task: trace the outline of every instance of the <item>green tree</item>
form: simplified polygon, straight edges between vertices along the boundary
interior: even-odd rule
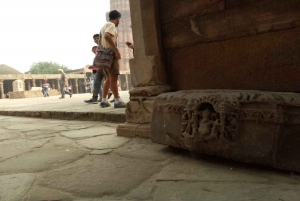
[[[56,74],[59,72],[56,70],[61,69],[65,71],[72,70],[67,67],[54,62],[40,62],[36,63],[33,63],[31,66],[29,71],[24,74]]]

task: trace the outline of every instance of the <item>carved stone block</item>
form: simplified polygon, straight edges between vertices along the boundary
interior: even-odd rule
[[[165,84],[166,80],[165,73],[160,60],[161,59],[156,56],[145,56],[147,57],[135,58],[130,60],[131,81],[134,87],[150,86],[157,85]]]
[[[151,122],[152,114],[154,99],[150,99],[140,98],[142,99],[131,100],[131,101],[127,103],[126,111],[126,122],[133,123],[139,123],[137,124],[147,123]]]
[[[256,163],[294,171],[300,171],[300,150],[298,149],[300,141],[299,133],[300,129],[300,95],[293,93],[277,93],[257,91],[200,90],[184,91],[162,94],[155,98],[151,128],[151,137],[152,141],[158,143],[180,148],[200,153],[219,156],[249,163]]]
[[[151,126],[148,122],[148,124],[140,124],[124,123],[126,124],[122,124],[118,125],[117,130],[117,135],[120,136],[131,138],[136,137],[149,138],[150,136],[150,130]]]

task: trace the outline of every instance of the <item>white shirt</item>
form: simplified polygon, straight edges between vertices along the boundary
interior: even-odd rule
[[[117,37],[117,31],[114,23],[110,22],[107,22],[102,28],[100,31],[101,35],[102,35],[101,44],[103,48],[107,48],[111,47],[107,42],[104,37],[105,33],[108,33],[112,35],[114,37],[111,37],[111,38],[114,43],[116,43]]]

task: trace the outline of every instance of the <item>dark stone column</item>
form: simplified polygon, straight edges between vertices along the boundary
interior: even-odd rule
[[[31,89],[31,80],[27,80],[28,86],[28,91],[32,90]]]
[[[35,79],[32,79],[33,87],[36,87],[36,84]]]

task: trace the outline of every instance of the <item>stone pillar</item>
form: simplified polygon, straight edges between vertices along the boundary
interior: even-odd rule
[[[134,89],[130,90],[130,102],[127,103],[126,110],[126,118],[127,124],[119,125],[117,129],[117,134],[120,136],[135,137],[135,136],[148,137],[150,136],[150,123],[152,118],[153,106],[155,97],[162,93],[168,92],[172,89],[167,83],[164,62],[161,40],[161,35],[158,12],[158,0],[144,0],[142,1],[130,0],[131,17],[132,23],[133,37],[135,48],[135,57],[130,60],[130,65],[131,79]]]
[[[78,82],[78,78],[75,78],[75,91],[72,93],[79,93]]]
[[[57,84],[59,92],[60,90],[60,79],[57,79]]]
[[[36,84],[35,79],[32,79],[33,87],[36,87]]]
[[[125,74],[126,84],[126,90],[129,90],[129,86],[128,77],[128,73]]]
[[[51,80],[51,84],[50,84],[52,89],[56,89],[55,88],[54,80]]]
[[[23,90],[26,91],[26,83],[24,78],[22,79],[23,85]]]
[[[0,80],[0,90],[1,98],[0,96],[1,99],[5,99],[6,95],[5,97],[4,88],[4,80]]]
[[[31,89],[31,80],[28,80],[27,84],[28,82],[28,91],[32,90]]]

